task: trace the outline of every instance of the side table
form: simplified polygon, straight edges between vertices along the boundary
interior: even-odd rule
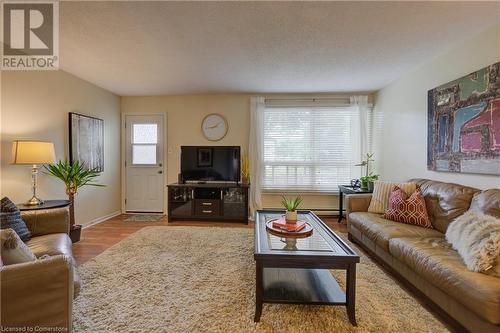
[[[338,186],[339,190],[339,198],[338,223],[341,223],[343,216],[343,200],[344,194],[358,194],[369,193],[373,193],[373,190],[364,189],[360,188],[354,188],[353,186],[349,185],[340,185]]]
[[[69,200],[45,200],[43,204],[39,205],[34,205],[16,204],[16,205],[20,211],[40,210],[45,209],[50,209],[64,207],[69,206],[70,202]]]

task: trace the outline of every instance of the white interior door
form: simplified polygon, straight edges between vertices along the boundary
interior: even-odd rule
[[[164,123],[163,116],[159,115],[127,115],[125,119],[126,141],[126,158],[125,162],[126,182],[126,190],[125,207],[127,212],[164,212],[164,173]]]

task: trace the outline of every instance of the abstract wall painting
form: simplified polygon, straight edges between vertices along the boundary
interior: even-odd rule
[[[458,79],[440,86],[428,91],[428,170],[465,173],[500,174],[500,62],[499,62]]]
[[[95,169],[100,172],[104,172],[104,121],[101,119],[87,116],[75,113],[69,113],[69,126],[70,148],[70,162],[72,163],[77,160],[85,165],[85,167],[89,169]]]

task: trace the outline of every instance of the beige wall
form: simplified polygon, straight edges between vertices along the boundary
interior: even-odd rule
[[[21,202],[30,198],[30,166],[10,165],[10,150],[12,140],[21,139],[45,140],[54,142],[57,159],[68,158],[68,112],[76,112],[104,119],[105,129],[105,170],[99,181],[107,185],[103,188],[87,187],[80,190],[76,199],[76,215],[77,223],[86,224],[120,211],[120,98],[113,94],[63,71],[11,71],[2,73],[1,85],[1,195],[10,197],[14,202]],[[39,197],[47,199],[56,199],[65,198],[63,183],[42,173],[39,177]]]
[[[137,114],[165,114],[167,125],[166,137],[167,149],[167,168],[166,183],[172,183],[177,181],[177,176],[180,170],[180,145],[240,145],[245,152],[248,146],[249,121],[248,102],[248,96],[232,94],[233,95],[200,95],[178,96],[138,97],[121,97],[121,108],[122,114],[132,113]],[[225,116],[229,125],[228,133],[223,139],[217,142],[210,142],[203,137],[201,130],[201,122],[204,116],[210,113],[219,113]]]
[[[415,177],[420,177],[449,182],[454,182],[484,189],[493,187],[500,188],[500,177],[489,175],[463,174],[428,171],[426,158],[427,148],[427,91],[433,88],[496,62],[500,61],[500,24],[473,38],[456,46],[448,52],[401,78],[378,92],[376,99],[376,108],[384,114],[383,153],[381,163],[381,174],[383,179],[399,181]]]
[[[245,94],[231,94],[221,95],[195,95],[173,96],[143,97],[121,97],[121,110],[123,114],[132,113],[142,113],[147,114],[162,113],[166,115],[167,121],[167,162],[166,183],[176,182],[180,167],[180,145],[239,145],[245,153],[248,148],[249,124],[249,99],[251,95]],[[201,131],[201,122],[204,116],[210,113],[219,113],[225,116],[229,125],[229,130],[225,138],[220,141],[213,143],[204,138]],[[337,196],[329,195],[306,195],[304,199],[303,207],[316,208],[328,208],[337,207]],[[268,194],[263,196],[263,207],[279,207],[280,196],[275,194]]]

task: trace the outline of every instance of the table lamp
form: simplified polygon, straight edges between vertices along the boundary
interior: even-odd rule
[[[36,195],[37,183],[38,165],[43,164],[55,163],[55,154],[53,142],[21,140],[15,140],[12,145],[12,164],[27,165],[32,165],[32,185],[33,197],[24,204],[29,205],[39,205],[43,204],[43,200],[39,199]]]

